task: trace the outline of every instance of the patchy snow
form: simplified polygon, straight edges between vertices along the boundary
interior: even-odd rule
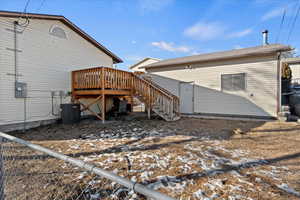
[[[210,198],[206,197],[205,193],[200,189],[198,190],[197,191],[193,193],[193,196],[200,200],[210,200]]]
[[[300,197],[300,193],[296,191],[292,188],[290,188],[287,184],[283,183],[279,185],[276,186],[279,188],[285,191],[290,194],[294,195],[298,197]]]
[[[259,191],[263,191],[264,179],[260,177],[267,177],[274,181],[277,187],[291,194],[300,196],[299,192],[287,186],[279,177],[282,172],[288,173],[288,168],[284,166],[278,167],[273,165],[266,160],[258,157],[254,158],[249,156],[249,152],[238,149],[229,149],[225,148],[226,141],[213,140],[206,137],[182,136],[174,136],[172,130],[159,129],[147,130],[135,127],[129,131],[121,128],[112,132],[104,130],[97,134],[84,135],[82,140],[73,141],[69,146],[72,150],[79,150],[86,147],[91,151],[99,151],[99,148],[104,148],[103,152],[97,154],[79,157],[86,162],[94,162],[97,166],[111,171],[116,174],[126,176],[133,182],[139,182],[154,190],[165,189],[171,194],[180,194],[184,192],[186,188],[191,186],[194,190],[189,197],[201,200],[207,200],[220,199],[225,192],[227,199],[252,199],[246,194]],[[172,149],[175,145],[180,145],[182,152],[177,152],[176,149]],[[125,191],[122,188],[115,192],[115,196]],[[85,177],[85,173],[81,173],[76,179],[81,179]],[[129,199],[138,199],[138,196],[131,194]],[[97,194],[90,199],[98,199]],[[189,141],[176,144],[176,141],[186,141]]]

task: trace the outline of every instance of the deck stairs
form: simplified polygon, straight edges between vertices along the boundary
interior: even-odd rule
[[[179,104],[179,98],[171,93],[165,89],[161,87],[152,81],[147,79],[141,75],[137,75],[133,74],[133,95],[141,101],[145,103],[148,109],[149,108],[155,113],[167,121],[174,121],[180,119]]]

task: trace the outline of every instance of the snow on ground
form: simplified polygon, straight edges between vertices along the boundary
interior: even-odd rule
[[[181,200],[236,199],[295,199],[299,197],[299,188],[296,181],[292,182],[287,177],[297,177],[290,167],[274,162],[270,158],[279,157],[283,154],[274,155],[270,153],[278,149],[273,143],[282,137],[286,140],[286,135],[280,136],[276,126],[267,127],[266,133],[262,133],[257,140],[235,140],[231,138],[232,130],[237,127],[243,127],[249,130],[253,127],[259,127],[259,132],[261,124],[251,122],[232,122],[217,120],[184,119],[176,122],[164,122],[160,120],[149,120],[117,122],[104,125],[100,123],[87,121],[73,127],[64,126],[45,129],[44,135],[40,135],[43,130],[24,136],[34,140],[41,136],[39,143],[44,146],[74,157],[127,178],[135,182],[139,182],[151,188]],[[88,179],[88,173],[81,172],[72,177],[75,183]],[[259,148],[266,151],[259,155],[254,153],[255,151],[249,147]],[[90,192],[92,195],[91,199],[97,199],[101,194]],[[130,192],[131,199],[141,199],[138,195]],[[294,142],[295,136],[291,135],[290,143]],[[270,130],[275,130],[276,138],[272,135]],[[122,193],[125,188],[122,188],[115,193]],[[98,182],[89,182],[92,186]],[[288,124],[283,130],[288,130]],[[289,150],[292,155],[295,151]],[[295,125],[294,130],[299,130]],[[116,183],[110,183],[113,187]]]
[[[83,140],[73,140],[69,145],[69,149],[83,149],[95,150],[108,145],[112,148],[104,148],[103,153],[79,157],[84,161],[96,164],[99,167],[112,171],[117,174],[130,178],[134,182],[140,182],[155,190],[159,190],[179,199],[198,199],[203,200],[224,198],[229,199],[256,199],[258,193],[263,193],[268,194],[271,198],[278,196],[273,187],[270,191],[265,191],[266,185],[270,182],[276,186],[278,190],[283,190],[288,193],[299,196],[298,192],[288,186],[280,177],[284,173],[288,172],[288,168],[274,166],[262,158],[252,158],[248,156],[249,152],[239,149],[226,149],[224,145],[227,141],[214,140],[204,137],[200,138],[191,136],[178,136],[172,135],[171,131],[160,130],[154,129],[150,131],[146,131],[140,128],[134,128],[129,136],[127,131],[122,132],[122,129],[116,133],[109,133],[102,131],[98,137],[94,135],[85,135]],[[125,134],[127,138],[122,138]]]

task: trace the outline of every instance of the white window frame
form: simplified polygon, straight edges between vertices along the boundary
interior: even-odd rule
[[[65,30],[65,29],[60,26],[56,25],[52,25],[49,31],[49,33],[53,36],[57,37],[58,38],[64,39],[68,39],[67,34]],[[53,30],[56,28],[58,28],[63,30],[65,35],[65,37],[61,37],[54,34],[53,35]]]
[[[247,73],[231,73],[229,74],[221,74],[221,91],[233,92],[246,91],[247,89]],[[228,90],[229,89],[224,89],[223,84],[222,77],[227,75],[227,76],[242,75],[243,75],[244,79],[244,88],[237,89],[233,89],[233,86],[232,89]],[[232,83],[231,87],[233,85]],[[232,81],[232,76],[231,79]]]

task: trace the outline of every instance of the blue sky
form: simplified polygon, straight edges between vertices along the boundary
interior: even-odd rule
[[[288,43],[287,39],[300,3],[296,0],[62,0],[30,0],[27,11],[32,12],[63,15],[69,19],[125,61],[117,66],[123,69],[145,57],[152,57],[164,59],[210,52],[261,45],[262,40],[261,31],[267,28],[270,32],[270,43],[278,43],[289,44],[298,49],[300,45],[300,16],[296,23]],[[0,10],[23,11],[27,0],[0,0]],[[279,28],[284,11],[286,12],[285,18],[281,32]]]

